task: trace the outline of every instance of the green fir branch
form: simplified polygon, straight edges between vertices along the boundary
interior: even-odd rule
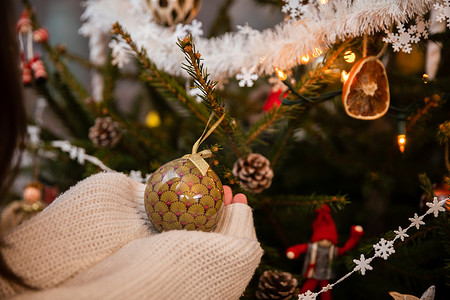
[[[271,205],[276,206],[283,206],[287,207],[296,206],[302,206],[307,209],[313,209],[321,206],[325,204],[329,205],[331,209],[336,210],[343,210],[344,206],[350,203],[345,196],[335,195],[318,195],[313,194],[309,195],[278,195],[270,198]]]
[[[194,78],[194,84],[202,91],[203,95],[202,94],[203,103],[220,118],[225,114],[225,117],[219,126],[224,130],[229,143],[233,151],[237,157],[241,157],[243,154],[242,147],[243,143],[240,139],[241,135],[236,133],[238,126],[225,112],[225,107],[215,91],[215,87],[217,83],[209,79],[209,75],[203,65],[200,53],[195,50],[195,45],[192,40],[192,37],[187,37],[182,40],[179,40],[178,45],[185,55],[187,63],[183,64],[183,69],[187,71],[190,76]]]
[[[113,30],[114,34],[119,35],[130,47],[134,52],[138,60],[147,72],[142,72],[140,78],[146,82],[154,86],[160,92],[164,95],[174,97],[182,103],[201,121],[205,123],[208,121],[204,109],[192,97],[188,96],[185,89],[175,80],[164,72],[158,69],[154,63],[147,56],[145,49],[138,49],[136,45],[132,40],[130,36],[122,27],[118,22],[113,25]]]

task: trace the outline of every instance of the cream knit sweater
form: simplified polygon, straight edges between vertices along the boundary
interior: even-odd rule
[[[25,290],[0,277],[0,299],[12,297],[18,299],[238,299],[245,289],[260,261],[262,250],[256,238],[251,209],[245,204],[235,203],[225,207],[218,225],[214,232],[174,231],[159,233],[153,228],[146,215],[143,200],[145,186],[120,173],[100,173],[80,182],[53,202],[46,210],[18,227],[5,236],[6,246],[2,251],[8,265],[31,286],[36,287],[37,291]]]

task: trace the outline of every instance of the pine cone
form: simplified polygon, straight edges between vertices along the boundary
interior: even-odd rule
[[[258,290],[256,292],[256,299],[290,299],[295,293],[298,282],[296,278],[292,274],[288,272],[264,271],[260,278],[258,286]]]
[[[256,153],[253,153],[244,158],[239,158],[235,163],[232,171],[234,175],[239,179],[242,186],[246,189],[254,193],[259,193],[266,189],[270,187],[272,180],[273,176],[273,172],[270,166],[269,160],[260,154]]]
[[[111,117],[105,117],[103,118],[97,118],[94,125],[89,129],[89,137],[94,144],[99,147],[112,147],[116,145],[121,138],[121,134],[119,125],[114,121],[113,121]]]

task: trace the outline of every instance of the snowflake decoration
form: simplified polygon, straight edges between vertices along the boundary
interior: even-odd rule
[[[382,237],[378,244],[373,245],[373,246],[375,250],[375,257],[382,257],[385,261],[391,254],[395,253],[395,251],[393,247],[394,242],[392,241],[388,241],[383,238]]]
[[[306,293],[301,294],[298,296],[298,300],[315,300],[318,294],[319,293],[312,293],[312,292],[308,290]]]
[[[360,271],[362,275],[365,275],[366,270],[371,270],[373,269],[371,265],[370,267],[370,264],[373,258],[366,259],[362,253],[359,260],[355,259],[352,261],[356,264],[356,268],[355,266],[354,271]]]
[[[428,27],[430,26],[431,22],[430,20],[425,21],[423,18],[423,16],[420,16],[416,18],[416,27],[417,37],[423,36],[422,37],[425,39],[429,38],[428,37]]]
[[[321,289],[320,293],[321,292],[327,292],[332,289],[333,286],[331,284],[329,284],[325,286]]]
[[[425,223],[422,221],[423,217],[424,216],[418,216],[416,212],[413,218],[409,218],[409,221],[411,221],[411,225],[416,227],[416,229],[419,229],[420,225],[424,225]]]
[[[438,3],[434,4],[434,8],[437,10],[439,10],[439,15],[437,15],[436,20],[436,21],[441,22],[447,19],[447,27],[450,28],[450,0],[444,0],[444,4],[440,4]]]
[[[247,87],[252,87],[255,81],[258,79],[258,75],[255,73],[253,73],[253,69],[247,70],[247,68],[242,68],[240,73],[236,75],[236,79],[239,80],[239,83],[238,83],[240,87],[249,86]]]
[[[404,241],[405,238],[409,237],[408,233],[407,235],[406,233],[407,229],[402,229],[399,225],[399,229],[398,230],[394,230],[394,232],[397,236],[396,237],[401,239],[401,241]]]
[[[291,19],[295,20],[296,18],[298,21],[303,14],[306,10],[306,6],[303,5],[301,0],[284,0],[284,4],[282,8],[282,12],[290,15]]]
[[[430,21],[424,21],[421,16],[416,19],[416,25],[411,25],[407,31],[405,25],[401,23],[397,25],[398,33],[393,33],[386,30],[387,37],[383,37],[383,41],[387,43],[392,43],[393,51],[397,52],[401,50],[406,53],[410,53],[412,49],[411,44],[413,43],[417,43],[420,41],[420,37],[428,38],[428,26],[430,25]]]
[[[436,218],[440,212],[445,212],[445,207],[444,209],[443,205],[446,201],[446,199],[439,201],[437,197],[434,197],[434,198],[433,202],[428,202],[425,204],[429,207],[430,207],[426,213],[429,214],[433,213]]]
[[[175,31],[174,36],[176,39],[185,37],[189,34],[190,34],[195,38],[201,37],[203,34],[202,24],[201,22],[197,20],[193,20],[190,24],[182,25],[184,24],[177,24]]]

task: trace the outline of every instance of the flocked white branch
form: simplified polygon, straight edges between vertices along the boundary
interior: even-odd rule
[[[284,22],[272,28],[261,31],[247,29],[231,33],[227,33],[220,37],[208,39],[198,38],[194,40],[210,73],[214,80],[234,77],[243,68],[250,69],[254,68],[257,75],[272,74],[274,65],[286,71],[299,64],[299,57],[315,52],[316,47],[324,51],[339,40],[370,34],[388,29],[392,23],[400,24],[427,12],[433,4],[443,2],[439,0],[380,0],[376,1],[364,0],[330,0],[324,5],[317,5],[303,12],[301,20],[292,22]],[[79,32],[88,37],[96,31],[109,32],[114,22],[119,21],[139,47],[145,48],[158,68],[174,75],[187,76],[180,66],[185,57],[174,42],[175,29],[162,27],[153,22],[150,15],[146,10],[142,0],[88,0],[86,4],[86,8],[82,17],[84,22]],[[129,55],[123,43],[110,44],[115,55]]]

